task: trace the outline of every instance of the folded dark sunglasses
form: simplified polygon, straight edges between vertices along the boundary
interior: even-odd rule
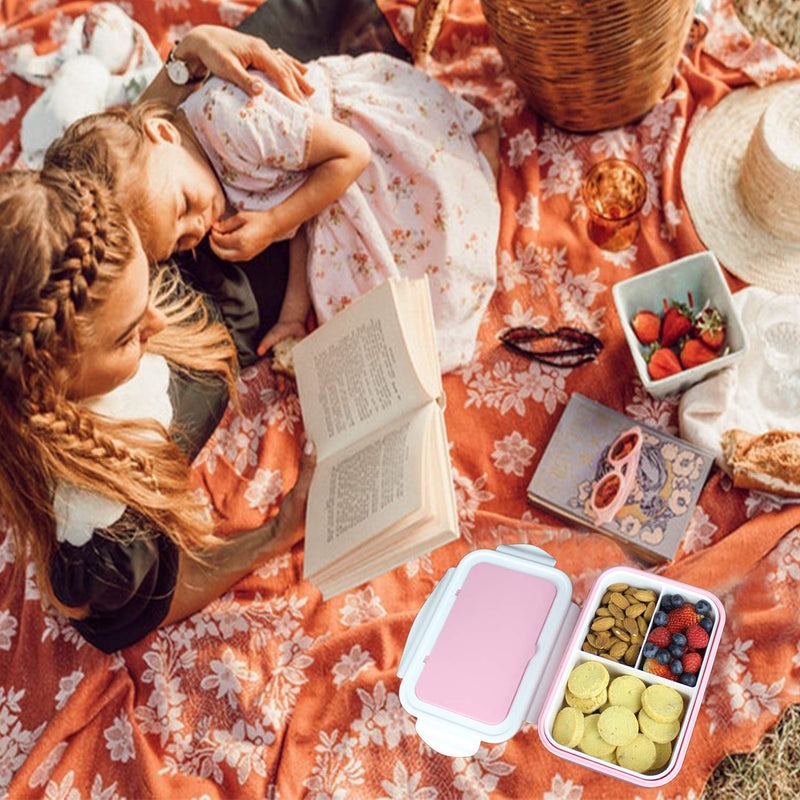
[[[508,329],[498,335],[499,340],[509,349],[519,354],[550,366],[568,368],[577,366],[594,360],[603,348],[603,342],[588,331],[565,326],[561,326],[552,331],[530,326],[521,326]]]

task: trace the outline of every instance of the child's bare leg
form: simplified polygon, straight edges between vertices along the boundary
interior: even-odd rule
[[[265,336],[259,345],[257,352],[261,357],[272,347],[282,340],[291,337],[299,339],[307,334],[306,323],[310,307],[310,298],[308,290],[306,274],[307,270],[308,246],[304,230],[302,226],[290,243],[289,252],[290,259],[287,286],[278,321]]]
[[[500,161],[500,130],[498,122],[496,120],[484,115],[484,121],[480,127],[473,136],[477,146],[486,158],[490,166],[496,181],[499,173]]]

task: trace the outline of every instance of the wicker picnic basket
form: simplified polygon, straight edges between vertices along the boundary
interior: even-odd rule
[[[639,118],[648,112],[668,87],[691,24],[696,0],[482,0],[483,9],[493,38],[510,73],[533,108],[542,116],[558,126],[575,132],[585,132],[620,126]],[[419,0],[415,22],[415,57],[420,58],[433,44],[430,20],[436,17],[435,33],[451,0]]]

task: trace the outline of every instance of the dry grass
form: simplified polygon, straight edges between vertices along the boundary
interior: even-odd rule
[[[788,708],[776,726],[768,731],[754,753],[728,756],[719,764],[706,785],[702,800],[786,800],[800,797],[800,704]],[[752,34],[764,36],[796,60],[800,60],[800,0],[733,0],[733,4],[742,22]]]
[[[733,0],[733,4],[740,19],[752,34],[763,36],[794,58],[800,60],[800,0]]]
[[[720,763],[708,781],[703,794],[703,800],[782,800],[800,797],[800,706],[790,706],[776,726],[767,732],[757,749],[751,754],[729,756]],[[752,34],[764,36],[793,58],[800,60],[800,0],[732,0],[739,18]]]
[[[707,783],[702,800],[786,800],[800,797],[800,705],[789,707],[777,725],[766,734],[757,749],[751,754],[729,756],[721,762]]]

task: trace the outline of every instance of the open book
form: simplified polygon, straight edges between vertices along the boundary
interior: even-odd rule
[[[435,340],[428,279],[389,280],[357,300],[296,345],[293,354],[300,402],[306,433],[317,446],[317,465],[310,488],[306,517],[304,577],[313,582],[327,599],[458,537],[458,522],[443,410],[444,398]]]

